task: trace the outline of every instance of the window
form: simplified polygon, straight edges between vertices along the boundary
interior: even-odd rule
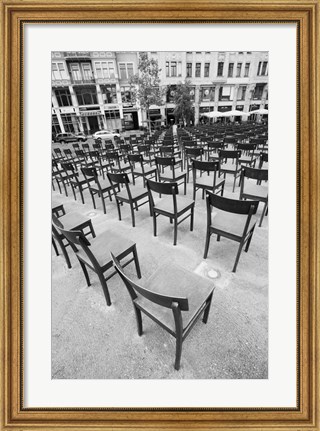
[[[69,114],[61,114],[61,117],[66,134],[67,133],[75,133],[77,125],[77,121],[75,115]]]
[[[245,63],[245,69],[244,76],[247,77],[249,76],[250,63]]]
[[[265,84],[257,84],[254,91],[253,95],[253,99],[256,100],[260,100],[262,97],[262,95],[264,87]]]
[[[209,77],[210,71],[210,63],[205,63],[204,70],[204,77]]]
[[[119,63],[119,69],[120,79],[122,80],[126,80],[128,79],[134,74],[133,63]]]
[[[52,80],[58,80],[69,79],[69,77],[65,68],[64,63],[60,62],[56,62],[58,63],[52,63]]]
[[[223,76],[223,72],[224,62],[218,62],[217,75],[218,76]]]
[[[240,77],[241,75],[242,63],[237,63],[237,70],[236,77]]]
[[[201,101],[214,101],[215,91],[215,87],[201,87]]]
[[[175,61],[173,62],[171,62],[171,77],[176,77],[177,75],[177,62]]]
[[[200,77],[201,75],[201,63],[196,63],[195,76],[196,77]]]
[[[121,87],[121,94],[122,102],[125,103],[131,103],[132,101],[132,95],[130,87]]]
[[[170,63],[168,62],[166,62],[166,77],[169,77],[170,75]]]
[[[93,82],[93,77],[92,73],[91,64],[89,63],[82,63],[81,66],[82,66],[82,70],[83,80],[89,82]]]
[[[58,102],[58,104],[60,107],[65,106],[72,106],[72,102],[71,95],[69,89],[58,89],[54,91]]]
[[[186,76],[188,77],[192,77],[192,63],[187,63],[186,72]]]
[[[228,77],[233,77],[233,75],[234,63],[229,63],[228,70]]]
[[[246,90],[246,86],[240,86],[238,90],[238,93],[237,100],[241,100],[241,101],[245,100]]]
[[[95,62],[95,67],[97,78],[115,78],[115,71],[114,64],[113,62],[109,62],[103,61],[101,62]]]
[[[257,75],[262,76],[268,75],[268,62],[259,62],[258,68]]]
[[[166,64],[166,77],[174,77],[181,76],[182,74],[182,62],[172,61],[171,62],[167,61]]]
[[[220,87],[219,94],[219,100],[221,101],[225,101],[232,100],[232,95],[233,91],[231,89],[233,88],[230,86],[222,86],[224,87]]]
[[[82,77],[80,69],[80,67],[79,63],[70,63],[70,67],[71,77],[73,82],[82,82]]]
[[[97,99],[96,88],[94,87],[88,87],[86,88],[76,88],[74,89],[77,97],[78,103],[80,105],[97,105],[98,103]]]
[[[102,94],[103,102],[104,104],[113,103],[117,103],[117,100],[116,85],[114,84],[110,85],[102,85],[100,86]]]

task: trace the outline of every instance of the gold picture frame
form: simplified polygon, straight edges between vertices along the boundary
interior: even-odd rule
[[[4,0],[1,4],[2,19],[1,68],[1,222],[1,240],[0,255],[1,269],[0,322],[1,346],[0,351],[1,385],[0,430],[60,430],[75,429],[128,430],[183,429],[206,430],[212,429],[227,430],[235,429],[266,430],[297,430],[320,431],[319,362],[320,337],[319,332],[320,310],[319,304],[320,284],[319,185],[320,126],[319,115],[320,103],[319,90],[319,0],[278,0],[210,1],[162,0],[158,1],[122,0],[79,0],[67,2],[60,0]],[[23,401],[23,250],[24,245],[23,226],[23,90],[23,23],[80,22],[150,22],[173,23],[185,22],[296,23],[298,35],[297,82],[298,107],[297,118],[297,140],[300,151],[297,158],[298,176],[297,240],[298,246],[297,272],[298,336],[298,396],[296,408],[228,408],[224,409],[196,408],[137,408],[24,408]]]

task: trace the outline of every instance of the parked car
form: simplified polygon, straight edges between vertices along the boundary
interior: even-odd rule
[[[70,142],[84,142],[87,140],[86,136],[82,133],[60,133],[56,135],[55,142],[61,143],[62,144]]]
[[[103,139],[111,139],[115,137],[120,137],[120,134],[112,130],[100,130],[93,134],[93,138],[96,139],[100,138]]]

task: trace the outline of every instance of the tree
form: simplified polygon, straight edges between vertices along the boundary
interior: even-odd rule
[[[149,110],[151,105],[155,105],[159,106],[163,104],[163,91],[160,87],[160,79],[159,74],[161,70],[158,65],[158,61],[152,58],[149,58],[146,52],[139,53],[138,73],[130,77],[129,83],[130,84],[133,102],[138,102],[140,106],[146,113],[147,120],[149,120]],[[148,128],[150,125],[150,121],[148,121]]]
[[[176,118],[176,122],[179,122],[180,118],[183,121],[184,125],[189,125],[190,120],[194,118],[193,104],[191,92],[193,88],[189,79],[184,82],[179,82],[176,88],[174,96],[174,101],[175,105],[174,114]]]

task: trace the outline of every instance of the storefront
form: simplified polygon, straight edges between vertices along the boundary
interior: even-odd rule
[[[118,105],[111,106],[113,105],[107,106],[105,105],[104,109],[106,126],[107,130],[110,130],[119,131],[122,129],[121,122],[120,113]]]
[[[84,133],[88,134],[92,134],[99,130],[104,129],[104,125],[103,116],[100,110],[97,110],[97,108],[89,109],[91,108],[80,108],[80,114],[81,122],[83,127]]]
[[[128,108],[124,108],[123,111],[123,115],[122,128],[125,130],[139,130],[139,125],[138,114],[137,109]]]

